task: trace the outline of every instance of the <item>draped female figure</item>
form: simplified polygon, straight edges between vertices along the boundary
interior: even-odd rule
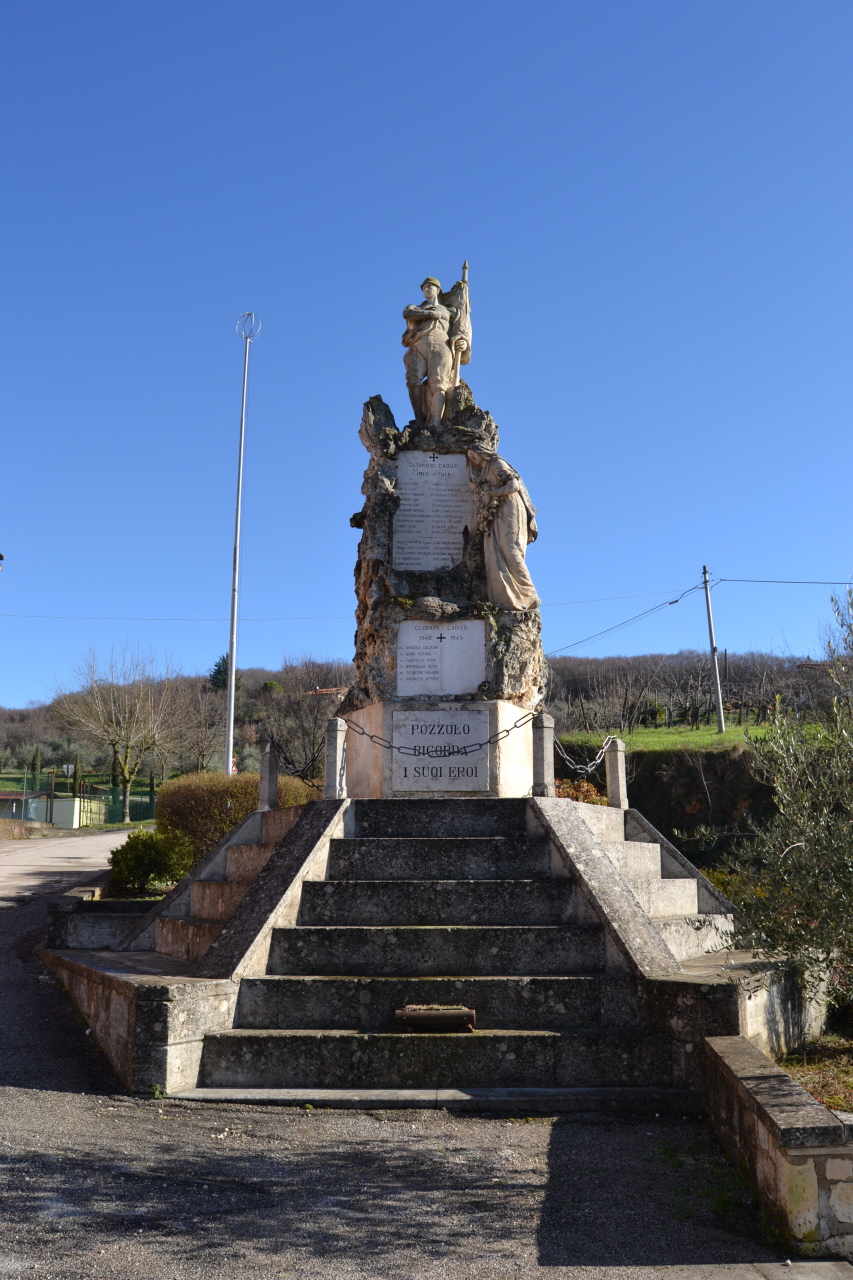
[[[517,611],[535,609],[540,602],[525,562],[526,546],[537,538],[535,510],[521,477],[504,459],[486,445],[480,444],[467,449],[469,485],[472,491],[479,530],[483,533],[487,588],[489,600],[501,609]]]

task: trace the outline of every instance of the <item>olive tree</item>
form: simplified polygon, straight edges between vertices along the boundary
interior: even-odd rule
[[[772,789],[774,811],[769,821],[744,833],[738,852],[723,868],[724,886],[738,909],[735,944],[748,947],[761,957],[783,963],[797,970],[812,991],[827,979],[831,995],[841,1003],[853,999],[853,738],[850,731],[849,702],[853,680],[853,592],[845,600],[833,599],[836,625],[826,644],[826,666],[838,694],[818,718],[783,714],[779,697],[764,739],[752,742],[749,760],[752,774]]]

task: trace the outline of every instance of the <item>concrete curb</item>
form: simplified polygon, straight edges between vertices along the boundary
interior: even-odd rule
[[[542,1113],[591,1111],[621,1114],[644,1114],[699,1115],[705,1110],[700,1095],[694,1091],[665,1088],[616,1087],[602,1088],[405,1089],[394,1090],[372,1089],[337,1090],[333,1089],[303,1089],[199,1088],[170,1093],[171,1098],[196,1101],[248,1103],[297,1107],[367,1109],[442,1109],[486,1111],[521,1111]]]

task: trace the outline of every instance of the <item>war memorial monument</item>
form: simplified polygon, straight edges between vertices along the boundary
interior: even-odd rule
[[[356,680],[338,713],[347,725],[344,772],[347,796],[364,798],[427,795],[530,796],[533,786],[532,722],[543,700],[545,677],[539,602],[526,562],[527,547],[537,536],[535,510],[522,478],[498,452],[498,429],[490,414],[477,406],[459,368],[470,363],[472,335],[467,263],[460,279],[446,294],[433,276],[422,281],[423,302],[405,307],[404,363],[414,418],[400,430],[384,400],[374,396],[365,406],[359,436],[371,458],[363,480],[364,507],[350,522],[362,532],[355,575],[357,597]]]
[[[541,710],[545,681],[538,598],[525,559],[536,533],[535,510],[520,476],[498,451],[498,428],[460,377],[473,341],[465,270],[446,294],[434,277],[422,282],[423,302],[405,307],[405,370],[414,417],[401,430],[379,396],[365,405],[359,434],[370,456],[358,515],[356,679],[326,731],[324,796],[301,807],[278,808],[277,757],[270,743],[262,759],[259,805],[161,899],[138,910],[100,900],[100,885],[82,885],[53,904],[44,961],[64,984],[120,1080],[131,1091],[190,1099],[342,1107],[437,1107],[516,1112],[596,1111],[685,1115],[703,1110],[783,1232],[800,1251],[852,1254],[853,1122],[822,1108],[759,1051],[786,1052],[821,1023],[820,1001],[808,1002],[786,973],[769,967],[747,984],[750,957],[726,952],[733,909],[717,889],[628,799],[621,743],[609,749],[606,798],[591,804],[554,796],[552,720]]]

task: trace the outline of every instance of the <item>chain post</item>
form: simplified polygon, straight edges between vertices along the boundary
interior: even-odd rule
[[[606,771],[606,784],[608,807],[626,810],[629,806],[627,794],[627,788],[625,758],[625,745],[623,741],[617,738],[611,738],[605,753]]]
[[[335,716],[327,721],[325,735],[324,784],[324,799],[342,799],[346,797],[346,735],[348,722]]]
[[[533,796],[552,797],[556,795],[554,776],[554,718],[546,713],[541,711],[533,721]]]
[[[272,741],[267,741],[261,759],[260,778],[259,810],[265,812],[278,808],[278,756]]]

